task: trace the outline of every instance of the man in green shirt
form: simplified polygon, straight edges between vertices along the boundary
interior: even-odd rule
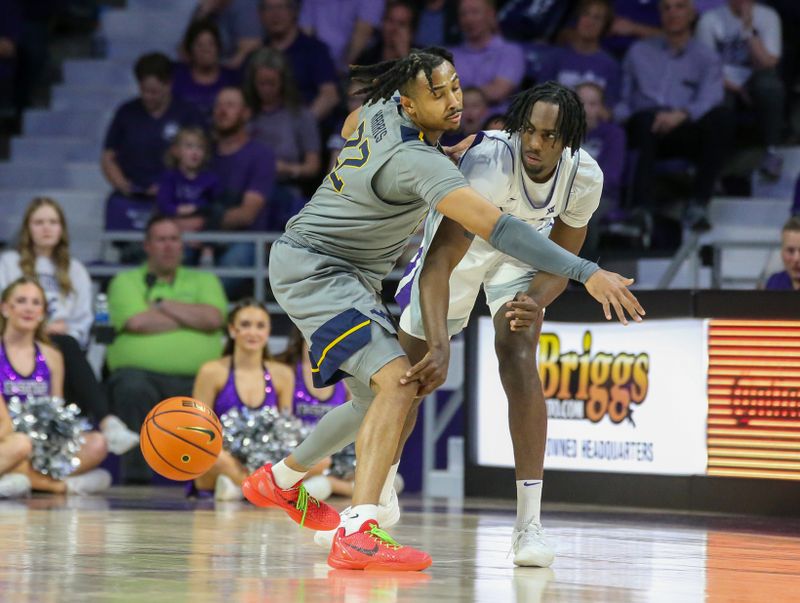
[[[218,278],[213,274],[182,267],[183,245],[179,227],[173,218],[155,217],[148,223],[144,244],[147,260],[143,266],[116,275],[109,286],[109,307],[111,321],[117,332],[116,340],[108,347],[107,362],[112,372],[109,385],[112,406],[130,429],[139,430],[148,412],[159,402],[168,397],[191,394],[194,376],[203,363],[220,355],[227,300]],[[138,448],[123,456],[121,469],[125,482],[148,482],[151,475]]]

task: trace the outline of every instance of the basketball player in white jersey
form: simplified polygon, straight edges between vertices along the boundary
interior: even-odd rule
[[[466,326],[479,290],[483,286],[496,331],[495,345],[501,380],[509,404],[509,422],[515,458],[517,497],[517,515],[512,542],[516,565],[550,566],[554,553],[542,535],[540,507],[547,422],[546,407],[541,383],[536,366],[536,351],[544,309],[564,291],[568,279],[537,271],[464,232],[462,227],[433,211],[427,219],[423,241],[398,290],[398,301],[408,304],[401,315],[400,327],[411,340],[403,343],[429,354],[409,372],[408,379],[421,381],[425,386],[422,395],[445,380],[450,338]],[[585,134],[585,117],[579,97],[571,90],[550,81],[523,92],[514,99],[507,116],[505,131],[480,132],[460,160],[460,169],[472,186],[504,212],[531,224],[567,250],[577,254],[584,241],[589,220],[599,204],[604,177],[596,161],[579,146]]]

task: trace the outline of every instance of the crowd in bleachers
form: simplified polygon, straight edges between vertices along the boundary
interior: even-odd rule
[[[347,110],[359,104],[347,79],[348,63],[368,64],[402,57],[412,47],[447,44],[452,50],[465,94],[462,128],[442,141],[449,145],[482,128],[502,126],[502,113],[516,90],[549,78],[579,90],[591,120],[585,147],[598,159],[606,176],[603,203],[593,225],[596,233],[634,233],[636,242],[648,245],[664,205],[661,175],[683,177],[684,188],[667,185],[667,201],[680,201],[683,225],[701,231],[709,229],[707,206],[714,193],[741,192],[741,178],[722,179],[737,149],[751,146],[763,151],[758,169],[763,178],[779,178],[782,160],[775,148],[790,138],[787,101],[797,80],[792,60],[782,64],[783,43],[797,31],[796,10],[783,2],[755,3],[750,0],[589,0],[554,2],[470,0],[421,2],[370,0],[339,2],[280,0],[202,0],[186,28],[177,63],[158,53],[142,56],[134,67],[141,95],[119,107],[107,135],[103,156],[103,171],[114,190],[109,200],[105,226],[110,230],[141,229],[155,208],[177,211],[184,230],[279,230],[306,202],[342,144],[338,132]],[[212,143],[201,166],[176,165],[178,131],[192,127],[204,128]],[[217,265],[228,266],[252,261],[253,248],[241,243],[229,249],[214,249]],[[186,193],[204,195],[203,207],[179,198]]]
[[[219,278],[191,265],[252,266],[257,251],[252,243],[184,244],[181,233],[203,231],[278,232],[305,203],[345,143],[339,134],[344,117],[361,103],[347,76],[347,65],[376,63],[402,57],[413,47],[444,45],[452,49],[465,96],[461,129],[444,140],[450,145],[482,129],[502,129],[504,110],[515,91],[550,78],[575,88],[585,107],[588,127],[584,147],[597,159],[605,175],[602,205],[590,228],[589,248],[599,249],[598,233],[623,233],[647,245],[664,204],[657,184],[665,173],[688,175],[688,185],[678,192],[684,226],[700,231],[709,229],[707,206],[712,196],[732,185],[723,178],[735,149],[751,144],[762,151],[757,169],[764,178],[778,178],[782,168],[777,146],[797,139],[786,117],[797,94],[797,67],[783,45],[795,52],[800,18],[794,2],[738,0],[506,0],[416,0],[200,0],[193,15],[174,59],[156,51],[142,55],[133,67],[140,94],[117,107],[102,148],[101,169],[112,190],[107,201],[105,227],[111,231],[139,231],[144,234],[143,265],[115,276],[109,287],[110,318],[118,336],[107,349],[108,387],[97,382],[84,356],[92,316],[91,285],[85,268],[70,256],[66,220],[55,200],[34,199],[21,227],[18,248],[0,255],[0,289],[4,289],[1,363],[10,383],[23,381],[38,370],[48,393],[74,400],[98,428],[88,440],[83,473],[59,483],[24,466],[30,443],[11,433],[5,407],[0,403],[0,471],[28,475],[28,487],[55,492],[92,492],[107,486],[107,477],[95,468],[109,451],[125,455],[120,474],[128,482],[148,481],[151,474],[134,448],[139,427],[152,406],[168,396],[213,391],[216,398],[234,375],[233,358],[242,359],[240,393],[257,404],[266,390],[280,408],[278,389],[309,387],[302,354],[288,368],[271,360],[252,369],[248,347],[235,339],[242,328],[256,329],[262,349],[269,338],[269,316],[256,301],[243,306],[255,310],[246,327],[227,314],[228,303],[247,291],[241,278]],[[0,20],[0,92],[15,90],[22,14],[17,0],[0,0],[0,11],[16,18]],[[793,218],[782,231],[785,274],[770,281],[770,288],[800,288],[798,224]],[[215,470],[228,496],[244,475],[243,469],[225,457]],[[0,496],[21,486],[0,478]],[[221,362],[221,335],[226,328],[231,342]],[[794,211],[800,214],[800,182]],[[135,259],[139,247],[122,250]],[[319,399],[339,394],[313,391]]]

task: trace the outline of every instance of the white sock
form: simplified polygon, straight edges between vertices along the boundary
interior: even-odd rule
[[[364,522],[371,519],[377,524],[377,504],[360,504],[352,507],[347,515],[342,515],[342,523],[345,528],[345,536],[349,535],[355,532],[359,531]]]
[[[391,493],[398,470],[399,466],[399,462],[390,466],[387,477],[380,494],[379,505],[388,505],[391,499]]]
[[[272,470],[275,482],[281,489],[288,489],[294,486],[296,483],[304,478],[307,472],[298,472],[288,467],[282,459],[280,462],[272,466]]]
[[[540,516],[541,500],[543,481],[540,479],[530,479],[528,480],[516,480],[517,498],[517,513],[515,527],[516,531],[522,529],[532,521],[540,523]]]

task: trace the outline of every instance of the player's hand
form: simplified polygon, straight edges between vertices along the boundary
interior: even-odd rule
[[[541,307],[526,293],[518,292],[513,301],[506,303],[507,310],[504,316],[509,319],[510,331],[523,331],[529,328],[535,323],[541,311]]]
[[[611,308],[613,307],[617,317],[622,324],[628,325],[625,310],[635,322],[640,322],[646,313],[636,298],[627,288],[634,283],[634,279],[624,277],[619,274],[600,269],[589,278],[585,284],[587,291],[598,301],[602,304],[605,317],[608,321],[612,319]]]
[[[449,362],[449,342],[446,346],[429,348],[429,350],[420,362],[413,366],[400,381],[403,386],[416,381],[419,385],[417,397],[422,397],[426,396],[434,391],[444,383],[447,377]]]
[[[466,151],[472,144],[475,138],[475,134],[472,134],[455,145],[447,147],[443,145],[442,149],[447,156],[455,163],[456,165]]]

